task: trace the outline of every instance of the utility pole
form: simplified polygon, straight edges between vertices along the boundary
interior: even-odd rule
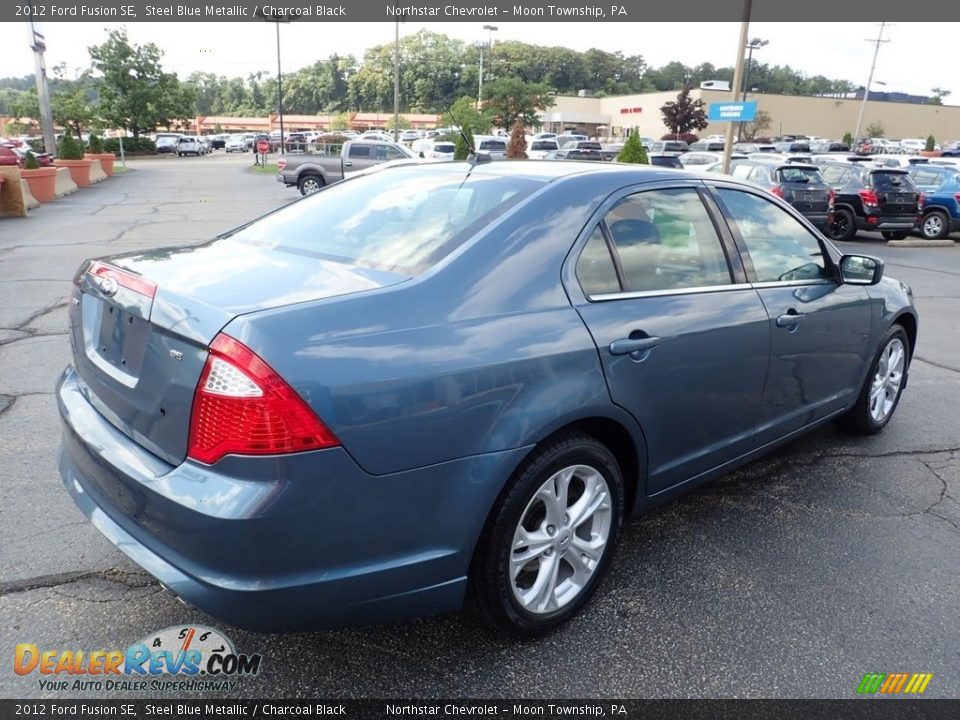
[[[280,26],[280,21],[276,21],[277,64],[278,98],[278,107],[280,130],[280,154],[285,155],[285,139],[284,130],[283,107],[282,75],[281,66]]]
[[[498,26],[484,25],[483,29],[488,31],[488,39],[486,45],[481,41],[480,46],[479,85],[478,88],[478,110],[482,109],[483,76],[484,68],[484,49],[487,49],[492,56],[492,33],[498,30]]]
[[[891,41],[883,39],[883,32],[887,23],[881,22],[878,37],[874,39],[867,40],[875,43],[875,47],[871,66],[867,83],[865,87],[853,140],[854,140],[854,148],[859,140],[870,88],[873,78],[880,47],[882,43],[886,43]]]
[[[748,56],[744,82],[743,87],[742,101],[746,102],[749,86],[750,77],[752,65],[752,58],[753,52],[769,44],[769,40],[762,40],[758,38],[754,38],[747,44]],[[744,122],[738,123],[738,141],[742,138]]]
[[[47,81],[44,53],[46,48],[44,36],[35,30],[32,19],[30,23],[31,39],[31,45],[35,58],[35,78],[39,104],[41,125],[45,151],[54,155],[56,154],[56,146],[55,133]]]
[[[394,124],[393,135],[395,144],[399,142],[399,103],[400,81],[399,37],[399,30],[400,20],[397,18],[395,26],[395,37],[394,60],[395,65],[394,82]]]
[[[741,23],[733,82],[731,87],[732,91],[731,101],[736,101],[741,85],[744,62],[744,55],[743,51],[746,46],[753,0],[744,0],[743,18]],[[722,169],[723,174],[729,174],[734,134],[734,123],[728,121],[725,138]]]

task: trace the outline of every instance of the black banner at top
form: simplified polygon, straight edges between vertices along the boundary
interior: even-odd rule
[[[0,6],[0,21],[83,22],[253,22],[267,20],[309,22],[377,22],[403,20],[427,22],[566,22],[585,23],[679,21],[714,22],[743,20],[745,0],[687,0],[681,4],[657,0],[622,0],[618,2],[586,0],[408,0],[393,2],[386,0],[274,0],[269,2],[245,0],[60,0],[37,2],[5,0]],[[935,21],[939,23],[960,20],[960,3],[937,0],[869,0],[805,0],[801,3],[782,0],[752,0],[751,20],[792,22],[805,21]]]

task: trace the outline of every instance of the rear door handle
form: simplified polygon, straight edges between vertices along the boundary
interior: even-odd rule
[[[345,161],[344,164],[345,167],[352,167],[353,164],[352,161]]]
[[[643,337],[641,338],[627,338],[614,341],[610,343],[609,350],[612,355],[621,355],[639,353],[649,350],[661,343],[661,338],[657,337]]]
[[[783,328],[796,328],[799,324],[800,320],[805,316],[794,311],[778,316],[776,319],[776,326]]]

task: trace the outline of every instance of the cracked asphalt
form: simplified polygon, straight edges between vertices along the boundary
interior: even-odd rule
[[[249,156],[131,161],[129,172],[32,212],[28,219],[0,221],[0,697],[83,697],[83,693],[42,691],[36,676],[18,677],[10,670],[14,645],[31,641],[46,649],[108,649],[125,647],[153,630],[188,622],[224,628],[240,651],[264,656],[261,675],[240,681],[236,697],[665,697],[851,697],[865,672],[932,672],[927,697],[960,697],[960,338],[960,248],[892,248],[867,235],[844,247],[884,257],[888,273],[912,284],[921,316],[920,337],[906,392],[894,420],[882,435],[864,440],[827,427],[627,525],[612,571],[589,608],[565,629],[537,643],[507,639],[489,633],[472,611],[389,626],[291,635],[262,635],[237,630],[182,605],[98,534],[68,499],[55,468],[60,431],[51,389],[69,356],[65,309],[72,275],[83,258],[142,248],[200,241],[296,197],[268,176],[244,172]]]

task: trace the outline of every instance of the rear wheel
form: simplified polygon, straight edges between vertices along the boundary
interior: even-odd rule
[[[882,231],[882,235],[884,239],[891,240],[901,240],[906,238],[908,233],[900,231]]]
[[[493,510],[476,549],[470,572],[472,593],[483,614],[494,626],[515,634],[531,636],[545,635],[571,618],[587,603],[606,571],[613,553],[622,519],[624,491],[621,469],[608,448],[590,436],[572,433],[558,437],[539,448],[517,470],[498,506]]]
[[[314,175],[305,175],[298,180],[298,188],[301,194],[305,196],[319,191],[325,186],[325,181],[321,177]]]
[[[893,325],[884,336],[855,405],[841,420],[844,426],[858,433],[870,435],[880,432],[893,416],[900,399],[910,360],[910,346],[908,336],[901,325]]]
[[[944,239],[949,233],[949,219],[944,211],[934,210],[925,215],[921,223],[920,229],[922,236],[926,239]]]
[[[856,233],[856,227],[853,213],[849,210],[841,208],[835,211],[833,221],[826,226],[827,234],[832,240],[841,241],[847,241],[852,239]]]

